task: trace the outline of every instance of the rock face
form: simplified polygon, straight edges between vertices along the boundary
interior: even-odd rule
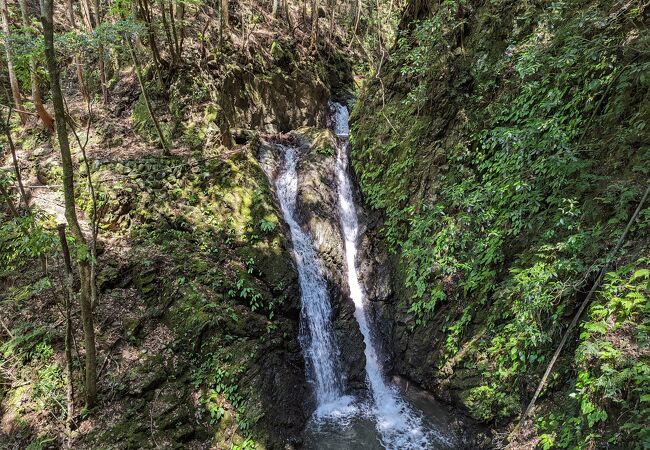
[[[620,234],[647,187],[648,152],[639,153],[638,141],[648,142],[647,115],[648,84],[634,78],[617,81],[611,90],[598,89],[598,107],[593,108],[590,91],[598,80],[618,76],[620,67],[641,71],[636,55],[627,51],[630,35],[639,39],[648,28],[648,14],[637,24],[613,23],[609,2],[576,3],[557,13],[549,4],[518,1],[507,4],[472,2],[460,14],[434,2],[408,1],[399,30],[400,37],[378,80],[365,87],[351,118],[355,146],[351,158],[376,219],[369,222],[378,242],[383,239],[391,251],[390,262],[394,293],[380,292],[373,307],[394,357],[394,371],[466,409],[475,419],[503,428],[520,418],[595,275],[593,263],[607,258],[613,237]],[[637,394],[621,384],[617,400],[603,401],[606,391],[612,393],[609,361],[585,357],[585,349],[600,348],[592,333],[573,333],[553,369],[553,374],[533,413],[535,423],[524,440],[557,435],[558,430],[538,419],[553,417],[554,423],[576,424],[561,445],[578,448],[602,448],[615,440],[620,448],[638,448],[642,435],[624,431],[616,421],[601,420],[596,434],[584,402],[597,403],[601,417],[616,417],[625,401],[633,411]],[[608,293],[600,292],[598,318],[582,315],[583,329],[596,328],[610,346],[616,315],[607,311]],[[617,267],[646,268],[638,259],[650,243],[647,230],[628,237],[632,241],[617,256]],[[614,190],[634,193],[621,209],[610,206],[603,194]],[[564,201],[582,205],[570,227],[565,226]],[[631,141],[620,140],[614,153],[611,142],[626,133],[632,123],[640,124]],[[548,142],[561,136],[563,149],[590,148],[589,152],[564,153]],[[618,61],[592,75],[593,59]],[[617,44],[596,50],[590,39],[593,35]],[[633,351],[624,356],[628,368],[641,363]],[[416,76],[406,76],[416,59],[424,64]],[[429,41],[419,39],[432,26],[440,32]],[[563,247],[579,235],[585,245]],[[588,99],[566,108],[568,99]],[[561,101],[544,103],[558,91]],[[552,30],[543,40],[538,37],[541,29]],[[575,55],[568,66],[561,55]],[[519,449],[536,444],[510,443]],[[521,16],[532,19],[523,27]]]
[[[391,268],[387,250],[383,247],[383,239],[378,239],[376,233],[377,229],[376,216],[368,215],[363,207],[363,199],[357,183],[353,183],[355,199],[359,216],[360,232],[361,239],[358,245],[359,259],[359,277],[365,291],[369,306],[366,310],[375,332],[374,340],[378,354],[382,359],[383,367],[388,374],[393,373],[397,355],[392,344],[395,326],[392,306],[396,298],[392,285]],[[353,172],[352,179],[356,178]]]
[[[286,132],[306,126],[324,127],[327,116],[327,103],[329,99],[329,90],[325,84],[314,79],[311,73],[300,73],[290,76],[278,71],[271,74],[268,78],[241,71],[228,77],[224,83],[224,90],[234,95],[222,97],[221,105],[227,118],[237,126],[269,132]]]
[[[234,126],[268,132],[280,132],[284,133],[304,127],[312,127],[325,128],[329,114],[328,104],[333,92],[345,92],[352,84],[352,68],[349,61],[341,54],[333,53],[328,55],[326,64],[319,60],[295,61],[296,56],[293,51],[285,51],[276,43],[274,47],[274,66],[261,74],[248,68],[237,68],[223,80],[223,92],[228,94],[222,96],[219,102],[225,118]]]
[[[334,330],[341,354],[340,359],[346,379],[346,385],[353,389],[363,389],[365,385],[365,362],[363,338],[354,317],[354,306],[350,298],[345,265],[344,247],[337,209],[337,185],[334,171],[335,158],[331,145],[332,134],[328,130],[315,133],[309,130],[303,130],[309,135],[298,133],[294,135],[300,146],[300,157],[298,165],[299,182],[298,197],[298,208],[301,213],[300,221],[309,231],[317,251],[322,261],[333,310]]]
[[[229,448],[249,435],[264,448],[279,449],[299,445],[309,411],[304,410],[309,397],[302,352],[298,341],[300,301],[298,283],[288,239],[284,236],[270,186],[250,147],[227,160],[200,166],[196,173],[165,174],[165,178],[178,177],[178,182],[153,188],[158,178],[135,178],[156,193],[145,199],[124,190],[130,209],[115,208],[116,221],[128,216],[133,225],[149,232],[134,240],[132,249],[118,266],[107,254],[99,279],[105,307],[112,310],[110,323],[120,332],[113,345],[114,356],[126,369],[117,382],[110,411],[95,418],[101,425],[77,444],[81,448],[98,448],[108,444],[126,448],[151,448],[151,434],[160,446],[180,445],[195,448]],[[115,172],[139,172],[138,165],[115,167]],[[152,240],[147,238],[152,232],[159,237]],[[151,211],[166,213],[152,217]],[[162,162],[159,171],[167,170]]]

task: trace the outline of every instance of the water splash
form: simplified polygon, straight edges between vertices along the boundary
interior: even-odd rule
[[[365,347],[367,383],[373,398],[376,425],[383,445],[388,449],[410,450],[415,449],[428,449],[434,447],[450,447],[453,445],[445,435],[424,426],[421,416],[413,410],[400,395],[396,387],[388,384],[384,379],[381,366],[365,309],[365,293],[360,283],[356,264],[357,260],[357,244],[359,236],[359,228],[357,212],[353,197],[351,182],[348,173],[348,142],[349,128],[347,107],[335,102],[332,106],[334,114],[334,132],[338,136],[337,149],[336,172],[340,219],[344,237],[346,262],[350,294],[355,306],[355,316],[364,339]]]

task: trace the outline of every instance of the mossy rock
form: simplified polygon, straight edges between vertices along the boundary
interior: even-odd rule
[[[159,354],[148,357],[140,366],[130,370],[126,380],[128,382],[130,395],[139,397],[146,393],[155,389],[163,383],[169,377],[166,369],[167,363],[163,355]]]

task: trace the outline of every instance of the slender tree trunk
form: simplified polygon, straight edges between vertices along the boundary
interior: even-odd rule
[[[19,114],[21,122],[24,126],[27,122],[28,116],[23,110],[23,100],[13,63],[13,57],[12,46],[5,42],[5,49],[10,86],[14,102],[15,107]],[[5,39],[10,36],[11,33],[7,0],[0,0],[0,13],[2,25],[2,29],[5,34]]]
[[[277,18],[278,11],[279,7],[279,0],[273,0],[272,7],[272,16],[274,19]]]
[[[229,0],[221,0],[221,24],[223,31],[227,31],[229,28]]]
[[[29,208],[28,198],[23,184],[22,178],[15,147],[11,134],[11,132],[8,126],[5,126],[5,133],[9,143],[10,149],[12,154],[12,158],[15,172],[22,200],[26,208]]]
[[[357,35],[359,23],[360,22],[362,6],[361,0],[356,1],[356,8],[355,6],[356,11],[355,14],[356,14],[353,31],[347,48],[350,49],[353,43],[353,42]]]
[[[160,89],[163,90],[164,88],[161,69],[162,61],[156,40],[152,16],[149,6],[148,0],[139,0],[140,9],[140,17],[144,20],[147,25],[147,36],[149,43],[149,47],[152,54],[152,58]]]
[[[311,30],[310,47],[314,49],[317,48],[318,34],[319,30],[318,29],[318,8],[319,8],[318,4],[318,0],[312,0],[311,5]]]
[[[375,0],[376,16],[375,20],[376,24],[377,40],[378,50],[378,54],[381,54],[380,65],[378,69],[378,73],[381,69],[381,64],[383,61],[385,53],[384,39],[380,14],[381,14],[381,6],[379,0]]]
[[[100,79],[101,88],[102,92],[102,98],[104,105],[107,105],[109,101],[109,97],[108,93],[106,71],[104,59],[104,47],[100,42],[99,48],[98,63],[98,67]],[[99,27],[102,22],[102,13],[101,9],[100,0],[94,0],[94,9],[96,21],[95,22],[95,28]]]
[[[58,232],[64,261],[65,277],[64,283],[66,288],[64,292],[64,301],[65,321],[66,325],[65,332],[65,345],[66,385],[66,404],[67,408],[66,421],[66,433],[69,439],[71,438],[72,422],[74,415],[74,394],[73,371],[72,346],[72,334],[71,305],[74,298],[73,283],[73,278],[70,254],[66,239],[65,224],[58,224]],[[71,447],[70,442],[67,447]]]
[[[293,36],[294,30],[292,20],[290,12],[288,0],[282,0],[283,2],[283,9],[285,16],[286,21],[288,25],[291,30]]]
[[[9,126],[12,111],[10,111],[5,122],[0,111],[0,121],[3,125],[4,131],[12,156],[13,163],[18,185],[19,187],[20,197],[24,203],[27,214],[31,214],[29,203],[29,198],[26,193],[22,180],[21,171],[18,162],[15,145],[11,134],[11,130]],[[40,254],[39,257],[44,274],[47,275],[47,260],[45,254]],[[15,216],[18,217],[18,213],[7,195],[7,201]],[[25,230],[26,234],[30,231]]]
[[[74,184],[72,160],[66,125],[64,105],[54,45],[53,0],[41,0],[41,20],[43,25],[45,53],[48,68],[58,141],[60,149],[63,178],[65,206],[65,215],[72,234],[79,247],[87,249],[87,243],[83,234],[77,217],[74,193]],[[96,401],[97,391],[96,380],[96,354],[93,318],[90,298],[91,294],[90,265],[88,255],[78,258],[81,288],[80,293],[81,317],[84,334],[85,350],[85,386],[86,408],[92,408]]]
[[[39,81],[36,61],[34,57],[31,55],[29,59],[30,71],[32,100],[37,114],[46,130],[49,134],[53,134],[54,130],[54,120],[43,104]],[[29,12],[26,0],[19,0],[23,25],[26,29],[30,27]]]
[[[128,45],[138,81],[144,98],[147,109],[153,122],[159,138],[163,151],[163,155],[169,155],[169,149],[158,121],[155,115],[146,90],[142,77],[141,68],[134,48],[129,38],[125,37]]]
[[[176,10],[174,0],[170,0],[169,9],[170,21],[172,38],[173,40],[172,44],[174,48],[174,53],[177,65],[180,62],[180,43],[176,25],[176,20],[175,16],[176,14]]]
[[[82,11],[84,20],[88,33],[92,33],[101,24],[101,11],[100,0],[93,0],[92,5],[90,0],[81,0]],[[97,64],[100,81],[102,96],[102,103],[106,105],[108,102],[108,95],[106,73],[104,58],[104,47],[100,41],[98,45],[98,53]]]
[[[70,123],[74,135],[83,157],[83,161],[88,178],[88,188],[91,199],[92,205],[91,236],[91,243],[90,247],[91,253],[91,263],[90,267],[91,273],[91,305],[93,312],[99,303],[99,294],[97,288],[96,278],[97,268],[97,243],[99,231],[99,226],[97,202],[97,198],[92,177],[91,170],[87,155],[86,148],[89,141],[89,136],[92,117],[93,114],[91,104],[87,103],[87,122],[84,141],[82,142],[78,132],[75,130],[74,125]],[[67,116],[70,117],[69,110]]]
[[[176,65],[177,62],[176,47],[173,36],[173,29],[171,29],[170,24],[167,18],[167,9],[164,0],[158,0],[158,4],[161,15],[162,25],[163,23],[163,29],[168,41],[169,46],[169,50],[172,60],[172,64]],[[170,9],[171,12],[171,6]]]
[[[176,20],[178,31],[178,55],[182,58],[185,36],[185,14],[186,10],[184,1],[179,4],[176,4],[175,15],[176,13]]]
[[[72,344],[72,333],[71,306],[73,298],[70,296],[71,288],[65,301],[66,327],[65,341],[66,377],[66,404],[67,408],[66,421],[66,432],[68,436],[68,447],[72,448],[71,440],[72,438],[72,426],[74,414],[74,390],[73,367]],[[71,276],[67,284],[71,286]]]
[[[95,19],[89,0],[80,0],[81,11],[84,22],[88,31],[88,32],[92,32],[95,26]]]
[[[16,148],[13,140],[10,128],[11,110],[8,115],[6,121],[3,117],[0,109],[0,126],[2,126],[2,130],[7,140],[12,157],[17,182],[19,187],[20,197],[24,203],[26,208],[29,209],[28,198],[23,183],[20,169],[16,152]]]
[[[73,58],[74,63],[80,91],[85,102],[89,101],[89,94],[85,82],[81,58],[76,52]],[[73,5],[73,0],[67,0],[67,6],[66,10],[69,24],[72,29],[76,29],[76,22],[74,14]]]
[[[104,59],[104,49],[103,44],[99,46],[98,66],[99,73],[102,93],[102,101],[105,106],[109,103],[109,97],[107,85],[107,81],[105,64]]]

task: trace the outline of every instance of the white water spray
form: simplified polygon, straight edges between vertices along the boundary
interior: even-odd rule
[[[352,192],[351,182],[348,173],[348,142],[349,128],[347,107],[334,102],[334,131],[338,138],[336,168],[340,217],[345,243],[345,254],[350,294],[355,306],[355,315],[364,339],[365,349],[367,383],[374,401],[374,415],[382,443],[387,449],[396,450],[426,449],[451,446],[449,440],[439,433],[424,427],[422,419],[401,397],[396,387],[390,385],[384,380],[381,364],[378,357],[365,309],[365,293],[360,283],[356,265],[358,236],[359,232],[358,218]]]
[[[302,229],[296,219],[296,207],[298,187],[297,164],[297,152],[295,148],[282,146],[283,154],[275,184],[277,194],[284,218],[289,227],[298,271],[301,294],[301,341],[308,369],[308,377],[313,382],[318,408],[315,415],[331,415],[344,410],[350,402],[351,398],[342,394],[341,378],[338,360],[338,350],[335,343],[331,327],[331,305],[325,281],[321,273],[320,264],[310,238]],[[265,167],[266,174],[271,178],[271,168]]]

